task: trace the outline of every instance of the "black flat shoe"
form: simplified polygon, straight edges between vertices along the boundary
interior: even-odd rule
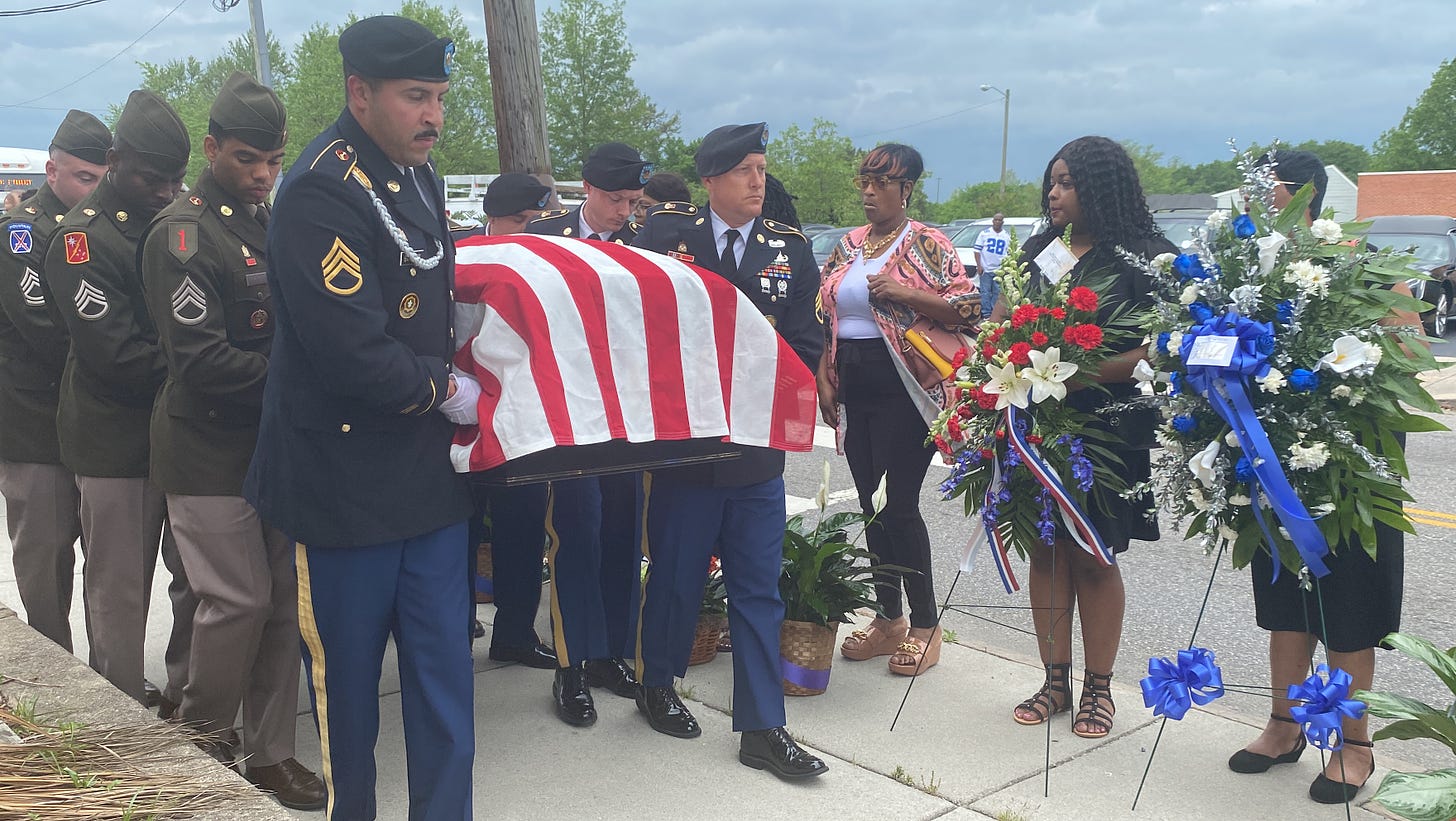
[[[606,659],[592,659],[585,662],[584,667],[585,680],[589,686],[604,688],[621,697],[635,699],[642,689],[630,667],[621,658],[608,658]]]
[[[589,727],[597,721],[597,715],[589,688],[585,684],[580,667],[557,668],[553,688],[553,699],[558,717],[569,725],[580,727]]]
[[[755,769],[770,771],[782,779],[802,779],[821,775],[829,769],[821,759],[807,752],[795,742],[782,726],[764,730],[747,731],[742,734],[739,757],[741,763]]]
[[[1233,772],[1244,774],[1255,774],[1265,772],[1273,766],[1297,762],[1308,745],[1305,735],[1301,732],[1295,745],[1291,750],[1276,757],[1269,756],[1240,749],[1229,758],[1228,765]],[[1298,723],[1287,717],[1271,715],[1274,720],[1286,723]]]
[[[1309,789],[1309,797],[1318,803],[1330,805],[1348,803],[1360,792],[1374,772],[1374,761],[1372,752],[1371,770],[1359,784],[1352,784],[1333,780],[1321,773],[1312,782]],[[1373,742],[1345,739],[1344,744],[1369,748],[1373,748]],[[1337,751],[1334,755],[1341,755]]]
[[[539,642],[533,646],[519,647],[499,646],[493,645],[489,650],[488,656],[491,660],[518,663],[528,667],[539,669],[557,669],[559,665],[554,649]]]
[[[692,714],[681,701],[672,687],[643,687],[641,693],[636,699],[639,711],[647,718],[651,727],[658,732],[680,738],[695,738],[701,735],[701,729]]]
[[[477,639],[484,637],[486,631],[482,622],[478,619],[474,619],[472,625],[472,642]]]

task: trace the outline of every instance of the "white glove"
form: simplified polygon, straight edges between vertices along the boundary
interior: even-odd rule
[[[478,382],[470,376],[455,374],[452,377],[456,385],[455,393],[441,403],[438,408],[451,422],[462,425],[478,424],[477,400],[482,392]]]

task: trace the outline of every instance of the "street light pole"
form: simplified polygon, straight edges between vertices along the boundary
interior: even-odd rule
[[[269,59],[269,49],[266,26],[263,17],[262,0],[249,0],[255,62],[258,82],[267,87],[272,88],[273,84]]]
[[[1005,90],[983,83],[980,87],[982,92],[992,90],[999,93],[1003,98],[1004,105],[1003,110],[1003,134],[1001,154],[1000,185],[1000,193],[1005,194],[1006,180],[1007,150],[1009,131],[1009,113],[1011,98],[1011,90]]]

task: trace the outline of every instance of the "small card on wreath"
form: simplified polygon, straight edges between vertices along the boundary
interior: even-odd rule
[[[1055,285],[1069,272],[1076,266],[1077,259],[1060,237],[1054,239],[1044,250],[1035,257],[1034,261],[1050,284]]]
[[[1239,340],[1232,336],[1198,336],[1193,342],[1186,362],[1187,366],[1201,366],[1222,368],[1230,366]]]

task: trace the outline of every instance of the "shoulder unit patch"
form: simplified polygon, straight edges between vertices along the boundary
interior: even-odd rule
[[[188,220],[177,220],[167,223],[169,250],[178,261],[185,264],[194,256],[197,250],[197,239],[198,223]]]
[[[30,253],[33,247],[32,224],[27,222],[12,222],[8,227],[10,253],[18,255]]]
[[[86,232],[69,232],[64,235],[64,244],[67,263],[72,265],[90,262],[89,249]]]

